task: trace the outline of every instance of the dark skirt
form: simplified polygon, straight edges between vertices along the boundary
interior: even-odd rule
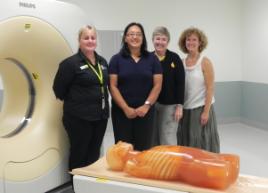
[[[183,118],[182,118],[180,126],[179,126],[177,135],[178,139],[178,145],[188,146],[193,147],[199,148],[212,152],[219,153],[220,151],[220,142],[218,133],[217,126],[216,118],[213,105],[212,104],[210,110],[209,115],[209,119],[206,125],[202,126],[200,122],[200,118],[203,111],[204,106],[193,109],[184,109],[183,114]]]

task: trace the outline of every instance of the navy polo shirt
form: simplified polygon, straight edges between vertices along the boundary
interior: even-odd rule
[[[159,61],[156,56],[152,53],[148,53],[146,56],[142,56],[138,62],[135,62],[133,58],[129,56],[130,57],[123,56],[120,52],[111,58],[109,65],[109,74],[117,74],[118,78],[117,86],[122,96],[129,106],[133,107],[137,107],[143,105],[149,95],[149,94],[153,87],[153,76],[156,74],[162,74],[162,70],[161,65]]]

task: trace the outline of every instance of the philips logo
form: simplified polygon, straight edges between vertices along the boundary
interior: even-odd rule
[[[19,2],[19,6],[22,7],[34,9],[36,8],[35,4],[31,3],[21,2]]]

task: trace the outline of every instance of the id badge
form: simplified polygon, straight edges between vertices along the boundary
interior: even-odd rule
[[[106,108],[105,107],[105,99],[106,98],[102,97],[102,109]]]

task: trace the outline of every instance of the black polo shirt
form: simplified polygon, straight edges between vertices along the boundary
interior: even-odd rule
[[[55,94],[57,98],[64,101],[64,112],[83,119],[90,120],[97,120],[104,119],[108,118],[109,114],[108,92],[107,88],[108,82],[108,66],[106,60],[102,57],[96,53],[95,54],[96,60],[101,66],[104,82],[104,87],[105,107],[106,108],[102,109],[102,98],[101,85],[99,80],[97,76],[93,71],[87,64],[86,58],[79,49],[79,52],[67,58],[60,63],[57,73],[54,80],[53,89]]]

